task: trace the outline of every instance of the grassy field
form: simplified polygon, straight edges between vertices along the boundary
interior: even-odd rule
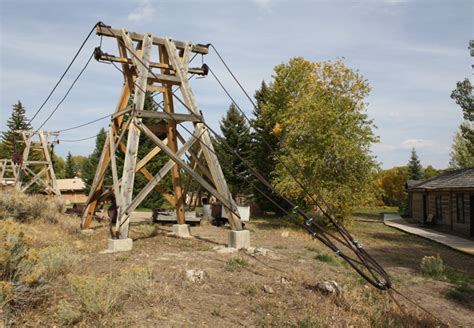
[[[381,292],[371,287],[338,258],[309,236],[277,218],[257,218],[246,225],[251,232],[252,245],[263,248],[266,252],[218,253],[214,247],[225,245],[228,230],[208,225],[192,228],[192,239],[179,239],[169,235],[170,227],[134,222],[130,234],[134,241],[134,250],[124,253],[98,254],[106,247],[108,228],[97,228],[91,236],[78,233],[79,219],[61,214],[62,205],[54,202],[45,203],[40,197],[27,197],[10,194],[0,194],[0,222],[1,268],[0,297],[3,321],[0,325],[27,326],[142,326],[209,326],[222,327],[245,326],[324,327],[432,327],[439,324],[398,297],[402,311],[386,292]],[[434,243],[388,228],[381,223],[353,221],[350,227],[355,235],[390,274],[397,288],[455,327],[473,325],[474,307],[471,288],[474,277],[474,259]],[[335,280],[342,288],[341,296],[328,296],[316,291],[315,286],[320,280]],[[420,266],[424,256],[440,256],[443,266]],[[203,278],[193,282],[186,278],[187,270],[204,270]]]

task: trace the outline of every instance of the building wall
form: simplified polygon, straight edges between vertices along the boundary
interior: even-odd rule
[[[81,192],[73,192],[61,191],[61,197],[64,201],[74,203],[85,203],[87,200],[87,196],[85,195]]]
[[[419,191],[415,192],[411,192],[412,196],[412,218],[423,224],[423,195],[426,195],[427,199],[427,218],[432,214],[436,226],[442,230],[449,232],[453,231],[464,236],[469,237],[470,233],[470,195],[474,193],[474,191],[451,192],[447,191],[428,191],[426,192]],[[464,222],[459,222],[457,215],[457,194],[462,194],[464,201]],[[436,217],[436,197],[441,197],[441,217]]]
[[[413,218],[417,220],[421,223],[423,222],[423,193],[419,192],[413,192],[412,204],[412,208]]]

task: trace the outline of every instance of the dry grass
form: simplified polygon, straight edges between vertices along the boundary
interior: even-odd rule
[[[305,234],[286,225],[281,229],[276,218],[249,222],[248,227],[253,230],[252,241],[254,245],[272,250],[273,256],[249,256],[242,252],[238,254],[219,254],[211,249],[217,244],[225,244],[227,235],[224,230],[213,226],[195,227],[192,232],[198,237],[188,241],[169,237],[164,233],[158,233],[155,225],[134,226],[131,230],[134,238],[134,249],[128,253],[97,255],[104,248],[108,229],[96,229],[91,237],[74,234],[80,224],[78,220],[62,214],[61,204],[23,205],[19,210],[5,205],[4,195],[0,194],[0,237],[0,267],[5,278],[0,281],[0,302],[10,308],[9,318],[15,318],[18,327],[39,321],[46,326],[209,326],[222,327],[245,326],[312,327],[434,327],[437,323],[402,300],[403,312],[388,295],[369,286],[349,268]],[[467,257],[442,247],[387,228],[381,224],[358,223],[353,224],[352,230],[372,255],[389,271],[397,288],[456,326],[467,326],[472,315],[464,300],[469,297],[474,266]],[[422,274],[420,266],[423,257],[439,253],[444,263],[443,278],[436,279]],[[313,288],[320,280],[335,280],[342,287],[342,296],[336,297],[321,294]],[[194,283],[184,280],[183,273],[188,269],[204,269],[209,277],[201,283]],[[47,211],[56,211],[61,219],[41,218]],[[22,209],[33,207],[37,214],[21,213]],[[264,284],[273,288],[273,293],[264,292]]]

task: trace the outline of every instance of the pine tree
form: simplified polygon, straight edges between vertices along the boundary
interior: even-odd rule
[[[411,152],[410,161],[409,159],[408,166],[408,179],[415,180],[421,180],[423,174],[422,170],[422,166],[419,159],[415,149],[414,147]]]
[[[96,138],[95,147],[93,151],[88,157],[83,169],[83,179],[86,185],[86,192],[88,193],[92,184],[100,158],[102,151],[106,138],[106,132],[104,128],[101,128]],[[106,184],[108,183],[110,179],[106,179]],[[106,173],[106,178],[108,175]]]
[[[1,140],[2,140],[1,155],[2,158],[11,158],[15,150],[19,154],[23,151],[24,145],[16,140],[19,140],[19,136],[13,132],[16,130],[28,130],[32,128],[26,116],[26,111],[21,102],[19,100],[18,103],[13,105],[11,117],[7,121],[8,130],[2,133]]]
[[[271,175],[275,168],[274,154],[278,147],[278,140],[272,131],[275,124],[274,120],[266,115],[263,109],[269,99],[270,89],[263,80],[260,87],[255,93],[256,107],[253,112],[254,118],[252,124],[255,130],[252,135],[253,150],[252,157],[252,162],[254,167],[266,180],[271,181]],[[276,211],[274,204],[261,194],[262,190],[267,196],[273,193],[263,183],[255,179],[254,183],[254,196],[257,203],[262,210],[267,211]],[[270,196],[275,199],[275,195]]]
[[[66,158],[66,163],[65,172],[66,178],[74,178],[76,175],[75,165],[73,159],[72,155],[69,151],[68,154]]]
[[[242,114],[240,114],[234,104],[231,104],[225,116],[220,123],[220,127],[223,137],[227,144],[246,160],[250,159],[252,152],[252,139],[249,127]],[[239,193],[249,193],[250,189],[246,181],[250,176],[250,172],[247,166],[231,151],[227,147],[223,142],[217,139],[216,146],[216,150],[222,168],[233,197]]]

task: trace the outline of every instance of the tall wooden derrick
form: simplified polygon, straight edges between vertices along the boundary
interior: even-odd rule
[[[14,132],[21,136],[21,142],[25,144],[22,156],[19,161],[18,173],[16,178],[15,185],[17,191],[24,192],[30,187],[35,184],[47,194],[60,196],[60,192],[57,185],[56,177],[50,151],[55,141],[48,141],[49,138],[58,138],[59,132],[52,132],[28,130],[19,130]]]
[[[116,109],[111,118],[107,136],[96,172],[83,216],[82,229],[90,228],[92,218],[99,204],[106,199],[113,199],[116,205],[114,239],[127,239],[131,214],[151,192],[160,192],[176,211],[178,225],[185,225],[185,196],[187,183],[183,188],[181,174],[186,175],[195,180],[223,204],[226,209],[231,228],[235,231],[242,231],[242,225],[237,213],[237,207],[230,193],[220,165],[214,150],[208,130],[203,123],[202,114],[199,110],[188,80],[190,74],[203,75],[207,73],[206,67],[195,68],[189,67],[190,56],[194,54],[207,54],[208,50],[206,46],[159,37],[154,37],[149,33],[141,34],[113,28],[103,25],[98,25],[96,31],[99,36],[115,38],[118,46],[118,56],[103,53],[100,48],[96,48],[96,59],[107,62],[119,63],[122,68],[124,83]],[[163,106],[157,111],[145,110],[144,105],[146,91],[162,93]],[[143,158],[138,158],[139,140],[141,134],[146,136],[156,146]],[[169,159],[157,172],[151,172],[146,165],[160,152],[166,154]],[[175,113],[174,98],[178,99],[173,90],[172,86],[178,86],[186,113]],[[136,173],[146,176],[148,183],[135,196],[133,193]],[[186,122],[191,128],[193,135],[187,139],[180,132],[176,123]],[[167,174],[171,174],[172,193],[167,192],[160,183]],[[117,151],[122,152],[125,156],[122,173],[117,171]],[[105,189],[104,180],[109,167],[113,182],[111,188]],[[142,118],[153,118],[154,124],[145,123]],[[158,61],[152,61],[153,51],[157,52]],[[207,176],[208,180],[198,173],[197,168]],[[185,157],[192,159],[186,162]]]
[[[0,162],[0,184],[5,185],[9,184],[10,183],[14,184],[16,180],[18,173],[18,165],[11,159],[1,159]]]

